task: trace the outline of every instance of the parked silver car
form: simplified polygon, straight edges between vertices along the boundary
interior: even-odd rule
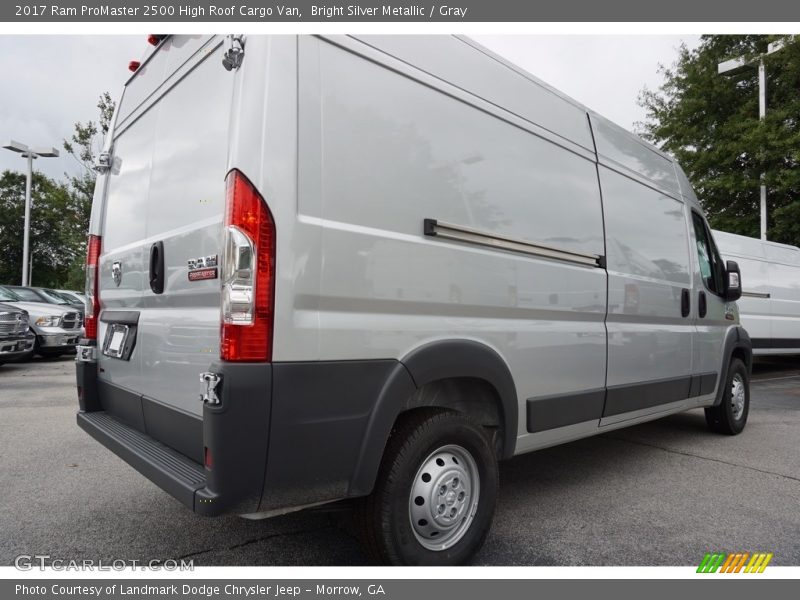
[[[42,302],[26,302],[6,286],[0,286],[0,302],[10,305],[27,312],[29,325],[35,336],[34,352],[42,356],[56,356],[74,352],[78,341],[83,332],[81,316],[79,312],[67,305],[59,305]]]

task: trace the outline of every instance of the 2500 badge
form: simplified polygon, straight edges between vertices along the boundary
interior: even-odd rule
[[[187,260],[188,272],[188,277],[189,281],[195,281],[213,279],[218,277],[218,255],[211,255],[209,256],[195,258]]]

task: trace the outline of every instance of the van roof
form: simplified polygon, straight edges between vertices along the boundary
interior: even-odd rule
[[[713,230],[713,234],[719,245],[722,254],[729,254],[747,258],[753,258],[797,266],[800,266],[800,248],[790,245],[721,231]]]
[[[528,79],[535,84],[547,90],[566,102],[584,111],[596,119],[622,131],[630,138],[671,162],[675,162],[673,158],[661,149],[607,118],[603,116],[534,75],[512,62],[482,45],[470,37],[462,35],[455,35],[455,37]]]

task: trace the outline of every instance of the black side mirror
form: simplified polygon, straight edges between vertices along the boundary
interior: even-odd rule
[[[736,262],[728,260],[726,264],[725,284],[724,297],[726,301],[736,301],[741,297],[742,293],[740,268]]]

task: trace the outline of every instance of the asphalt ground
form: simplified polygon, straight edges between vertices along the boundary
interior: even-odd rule
[[[742,435],[729,437],[707,432],[701,409],[522,456],[501,464],[500,501],[491,533],[473,563],[481,565],[697,565],[707,551],[774,552],[773,565],[800,565],[800,357],[759,362],[755,365],[748,425]],[[139,560],[193,559],[195,565],[363,565],[367,561],[352,533],[346,511],[304,512],[253,522],[233,516],[213,518],[197,517],[79,429],[74,421],[77,406],[71,357],[0,366],[0,565],[12,565],[16,556],[42,554],[61,560]]]

